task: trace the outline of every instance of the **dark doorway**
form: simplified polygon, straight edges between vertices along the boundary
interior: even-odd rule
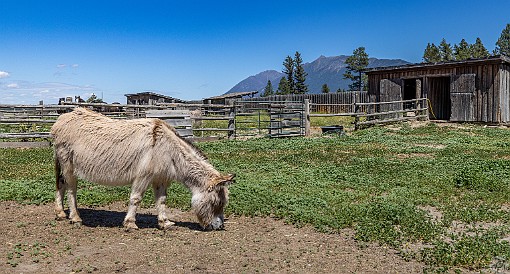
[[[404,79],[403,84],[403,100],[409,100],[416,99],[421,96],[421,80],[419,79]],[[415,108],[416,106],[416,102],[405,102],[403,105],[405,110],[406,109]]]
[[[431,110],[429,114],[429,119],[445,120],[449,120],[451,113],[450,87],[450,77],[432,77],[428,79],[428,93],[427,97],[430,101],[431,106]]]

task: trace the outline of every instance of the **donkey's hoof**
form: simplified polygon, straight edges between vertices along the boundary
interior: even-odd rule
[[[172,230],[176,229],[175,224],[175,223],[168,220],[160,220],[159,222],[158,220],[158,225],[159,229],[164,230]]]
[[[55,220],[60,221],[65,220],[67,216],[66,217],[66,213],[62,210],[55,210],[55,214],[56,214]]]
[[[134,221],[125,221],[124,220],[123,225],[126,231],[137,230],[138,228],[138,227]]]
[[[82,222],[81,220],[79,221],[71,221],[71,225],[72,223],[74,227],[78,228],[82,226]]]

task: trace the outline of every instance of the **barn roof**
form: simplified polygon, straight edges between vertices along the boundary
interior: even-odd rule
[[[223,95],[206,98],[203,99],[206,100],[210,100],[221,99],[236,98],[240,98],[245,96],[252,95],[258,93],[258,91],[248,91],[246,92],[236,92],[224,94]]]
[[[510,64],[510,57],[503,55],[496,55],[498,56],[493,56],[485,58],[473,59],[469,59],[461,61],[453,61],[433,63],[419,63],[411,64],[396,66],[382,67],[372,68],[365,70],[366,75],[367,74],[392,71],[408,70],[428,68],[444,67],[451,66],[455,66],[470,65],[484,63],[506,63]]]
[[[170,100],[174,100],[177,102],[185,102],[184,100],[178,99],[173,97],[160,94],[152,92],[138,92],[140,93],[127,94],[123,95],[127,97],[136,96],[143,96],[145,95],[154,96]]]

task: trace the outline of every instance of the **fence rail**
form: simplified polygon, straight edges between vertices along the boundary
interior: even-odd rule
[[[179,127],[186,135],[198,140],[202,138],[236,138],[246,136],[265,136],[278,137],[310,134],[310,117],[321,117],[348,116],[354,117],[355,130],[369,125],[421,119],[428,119],[428,111],[426,98],[385,102],[368,102],[368,94],[361,92],[352,92],[333,96],[320,96],[316,98],[323,98],[323,102],[313,102],[305,97],[314,98],[314,95],[270,96],[275,100],[271,101],[266,97],[255,100],[236,101],[232,105],[182,104],[168,104],[152,106],[111,104],[78,104],[30,106],[26,105],[0,105],[0,139],[12,138],[26,140],[31,138],[50,139],[49,128],[59,115],[70,111],[78,106],[89,107],[115,119],[129,119],[147,117],[159,117],[153,113],[166,113],[164,119],[174,119],[174,126]],[[1,132],[13,125],[17,125],[18,129],[13,132]],[[296,100],[304,97],[303,101],[290,101],[291,97]]]

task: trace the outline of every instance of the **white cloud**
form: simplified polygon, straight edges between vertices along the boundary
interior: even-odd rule
[[[56,67],[60,69],[65,68],[68,66],[65,64],[58,64]]]
[[[77,64],[73,64],[72,67],[75,68],[79,67],[79,65]]]
[[[9,73],[4,71],[0,71],[0,80],[2,78],[6,78],[10,76],[10,74]]]
[[[41,99],[47,104],[58,104],[58,98],[80,96],[83,98],[88,98],[87,95],[89,94],[98,92],[97,88],[90,86],[84,86],[55,82],[51,82],[37,83],[25,81],[12,81],[11,83],[7,84],[0,83],[0,103],[5,104],[37,104]]]

